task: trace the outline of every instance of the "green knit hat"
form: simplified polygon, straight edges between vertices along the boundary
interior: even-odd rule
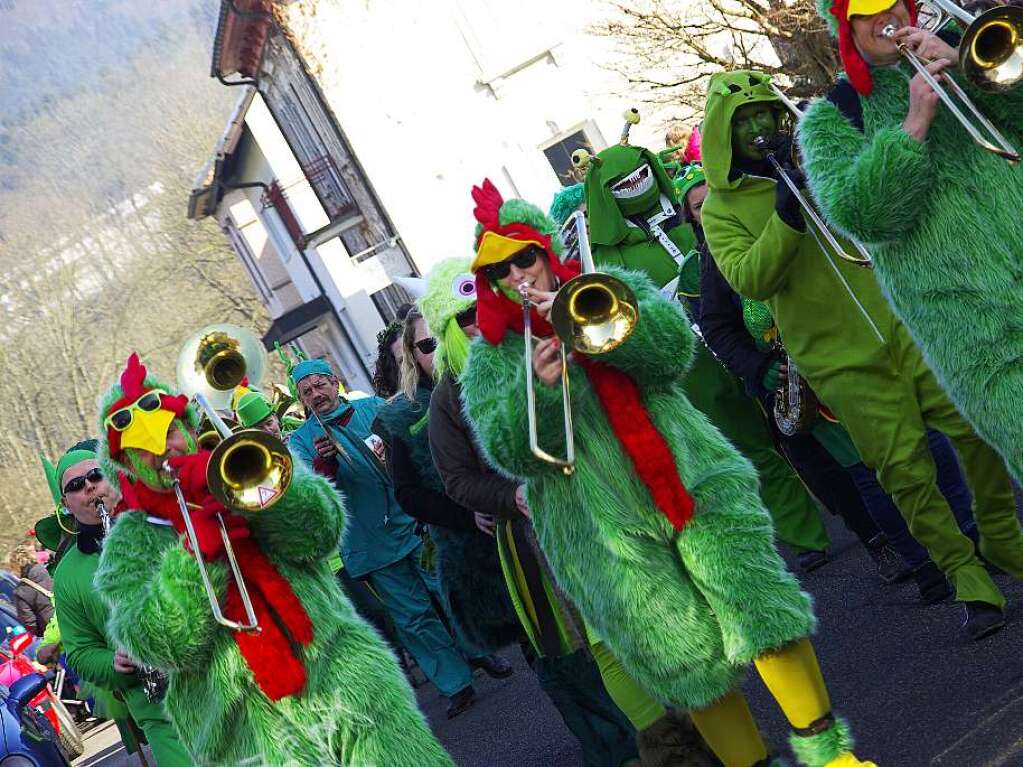
[[[475,278],[469,269],[472,260],[467,257],[452,257],[439,262],[426,277],[426,290],[417,302],[430,334],[438,341],[434,357],[434,366],[439,376],[452,362],[450,345],[453,339],[459,346],[457,357],[462,355],[466,344],[453,335],[457,325],[454,321],[455,316],[476,304],[476,289]],[[452,324],[456,325],[454,329],[448,326]],[[465,335],[458,329],[459,335]]]
[[[235,412],[239,424],[244,428],[252,428],[273,414],[273,409],[268,399],[261,393],[257,391],[249,391],[240,398]]]
[[[673,180],[673,185],[676,193],[677,199],[680,204],[684,204],[686,194],[695,187],[706,183],[706,180],[702,164],[696,162],[682,167],[680,171]]]

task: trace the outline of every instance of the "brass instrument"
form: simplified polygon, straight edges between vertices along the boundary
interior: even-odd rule
[[[996,6],[975,17],[949,0],[926,0],[927,4],[938,8],[942,13],[932,26],[939,29],[949,17],[967,24],[959,48],[960,53],[959,66],[965,78],[982,90],[1000,92],[1011,90],[1023,82],[1023,9],[1011,6]],[[1013,163],[1019,162],[1021,155],[966,94],[963,88],[950,76],[941,77],[942,82],[927,70],[928,61],[923,60],[903,43],[896,42],[899,52],[922,77],[979,146]],[[882,31],[884,36],[893,40],[898,28],[890,23]],[[960,106],[972,113],[973,121],[964,113]]]
[[[774,403],[774,418],[779,431],[786,437],[809,431],[819,418],[819,401],[806,380],[800,376],[795,361],[786,355],[788,373],[786,382],[779,385],[776,391]]]
[[[780,181],[786,184],[814,225],[808,228],[823,251],[827,252],[823,238],[834,254],[843,260],[861,267],[873,268],[873,260],[869,252],[863,244],[852,238],[848,239],[859,255],[848,254],[837,238],[780,163],[771,148],[771,142],[767,136],[758,136],[753,143],[764,152],[766,157],[778,175]],[[802,111],[784,92],[773,83],[769,82],[768,86],[784,105],[796,120],[802,116]],[[792,162],[796,167],[800,167],[795,130],[792,134]]]
[[[604,353],[617,347],[631,334],[638,320],[637,302],[630,288],[618,279],[596,271],[592,260],[584,214],[576,210],[562,226],[560,235],[577,252],[583,272],[560,286],[550,311],[550,322],[562,343],[560,349],[564,430],[566,449],[564,458],[553,456],[539,446],[532,360],[531,303],[525,293],[530,284],[525,283],[519,288],[523,301],[527,408],[530,448],[534,455],[544,461],[560,467],[567,477],[574,472],[574,438],[568,369],[568,349],[591,355]]]
[[[291,481],[293,465],[289,451],[282,441],[258,429],[245,429],[233,433],[218,413],[211,400],[215,399],[227,406],[234,388],[247,376],[251,386],[257,386],[265,365],[265,353],[251,332],[232,325],[216,325],[202,329],[187,342],[178,359],[178,385],[180,390],[190,396],[221,438],[210,456],[206,480],[211,494],[228,510],[254,513],[267,509],[281,498]],[[215,620],[222,625],[236,631],[259,632],[260,628],[223,519],[218,513],[217,520],[231,573],[235,580],[246,615],[244,623],[225,618],[211,582],[180,482],[175,478],[173,486],[191,547],[194,553]]]
[[[150,702],[161,702],[165,695],[169,680],[168,675],[152,666],[136,662],[136,674],[141,684],[144,693]],[[112,525],[112,517],[103,500],[98,498],[95,505],[104,533],[104,537],[110,532]]]

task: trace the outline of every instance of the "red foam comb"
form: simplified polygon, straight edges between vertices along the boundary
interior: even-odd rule
[[[503,198],[499,191],[489,178],[485,178],[481,186],[474,186],[471,193],[476,205],[473,212],[475,219],[487,230],[496,229],[499,225],[499,211],[504,202]]]
[[[141,364],[137,354],[133,352],[128,359],[126,366],[120,377],[121,386],[125,398],[136,398],[142,395],[146,390],[144,385],[144,381],[147,373],[145,366]]]

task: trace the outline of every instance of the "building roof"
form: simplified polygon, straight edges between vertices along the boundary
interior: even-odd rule
[[[200,219],[213,214],[221,196],[225,164],[235,152],[244,128],[246,114],[256,92],[253,87],[246,87],[235,106],[222,134],[217,143],[212,154],[198,174],[193,184],[188,203],[188,219]]]
[[[231,75],[238,74],[248,78],[256,78],[273,21],[271,0],[221,0],[220,13],[213,44],[211,75],[223,81]]]

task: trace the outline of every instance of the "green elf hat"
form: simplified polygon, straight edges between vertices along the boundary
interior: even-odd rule
[[[98,441],[94,439],[87,439],[77,443],[67,450],[55,466],[44,456],[40,454],[41,461],[54,504],[54,512],[38,520],[34,526],[36,538],[48,549],[56,551],[59,546],[64,533],[71,533],[72,530],[64,526],[57,515],[63,514],[62,490],[64,473],[70,468],[83,461],[97,458]]]
[[[591,244],[601,246],[613,246],[622,242],[629,232],[622,206],[610,190],[613,185],[627,176],[638,171],[644,164],[648,165],[654,177],[655,185],[650,191],[630,203],[645,208],[653,205],[661,193],[674,200],[674,193],[671,181],[658,156],[648,149],[628,144],[628,133],[630,127],[640,121],[637,110],[630,110],[626,115],[626,127],[623,131],[621,142],[598,153],[595,157],[590,157],[582,149],[573,154],[573,165],[586,169],[585,196]]]
[[[437,341],[434,359],[435,376],[439,378],[446,370],[451,369],[456,375],[460,374],[468,355],[469,341],[456,320],[457,315],[475,306],[477,298],[475,277],[470,270],[471,259],[461,257],[452,257],[439,262],[425,278],[425,288],[417,303],[430,333]]]
[[[263,394],[257,391],[251,390],[240,396],[235,410],[236,418],[242,428],[249,428],[256,426],[274,413],[271,404]]]

